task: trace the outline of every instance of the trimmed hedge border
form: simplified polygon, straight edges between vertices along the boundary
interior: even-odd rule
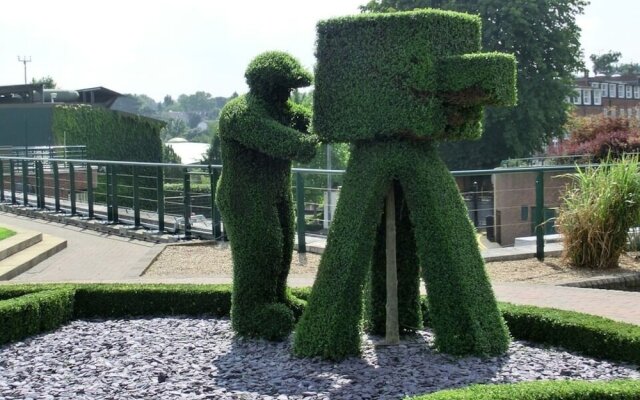
[[[640,381],[630,380],[615,380],[607,382],[561,381],[540,381],[511,384],[483,385],[474,385],[461,389],[445,390],[430,394],[411,397],[412,400],[511,400],[515,399],[522,400],[573,400],[606,399],[627,400],[638,399],[640,395]]]
[[[146,284],[33,284],[29,285],[0,285],[0,345],[57,328],[69,320],[79,318],[121,318],[135,316],[186,315],[196,316],[201,315],[229,316],[231,307],[231,285]],[[553,309],[500,303],[499,307],[513,337],[517,339],[528,340],[547,345],[560,346],[595,358],[605,358],[612,361],[640,363],[640,327],[586,314]],[[621,380],[604,383],[591,383],[576,381],[533,382],[499,385],[475,385],[464,389],[448,390],[412,398],[429,400],[452,399],[536,399],[559,400],[588,399],[634,399],[639,397],[640,381]],[[310,288],[290,288],[289,293],[300,300],[294,314],[299,315],[310,293]],[[425,325],[430,323],[426,297],[421,297],[421,303]]]

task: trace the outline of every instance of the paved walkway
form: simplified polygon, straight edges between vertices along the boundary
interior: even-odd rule
[[[68,243],[67,248],[23,274],[15,278],[7,283],[48,282],[151,282],[176,283],[230,283],[231,279],[227,277],[195,278],[177,278],[164,279],[139,277],[162,250],[164,245],[113,236],[72,226],[23,217],[13,214],[0,212],[0,225],[8,225],[45,233],[67,239]],[[578,311],[606,317],[616,320],[640,325],[640,292],[628,292],[520,283],[500,283],[493,286],[499,301]],[[313,283],[314,274],[290,275],[289,284],[296,287],[309,286]],[[521,249],[511,248],[511,253],[506,248],[496,250],[520,258],[532,253],[536,249],[525,248]],[[492,253],[490,248],[482,253],[487,259]],[[548,250],[557,252],[556,245],[549,245]],[[314,244],[320,244],[318,239]]]

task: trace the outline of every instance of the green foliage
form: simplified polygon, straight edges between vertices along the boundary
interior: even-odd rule
[[[103,108],[86,105],[55,105],[53,113],[53,133],[55,145],[87,145],[87,159],[100,160],[159,162],[162,158],[162,148],[159,133],[163,123],[139,116],[120,113]]]
[[[398,140],[381,142],[359,142],[352,152],[341,196],[307,309],[300,320],[294,336],[294,353],[303,356],[320,356],[337,360],[359,353],[361,336],[359,330],[362,320],[363,288],[374,251],[378,223],[381,221],[384,197],[390,183],[395,179],[401,184],[415,238],[413,242],[399,242],[399,253],[409,250],[415,244],[422,275],[427,287],[431,312],[429,317],[436,337],[435,344],[441,351],[454,354],[498,354],[505,351],[509,342],[507,330],[499,314],[475,239],[475,232],[467,216],[467,212],[454,181],[443,163],[438,159],[435,148],[431,144]],[[418,325],[419,317],[415,316],[418,301],[415,286],[415,265],[403,271],[409,275],[399,278],[402,286],[399,290],[410,289],[409,295],[403,295],[407,319],[407,330]],[[380,331],[381,324],[373,316],[373,331]],[[378,303],[378,313],[381,306],[380,295],[372,298]],[[381,273],[374,270],[374,281]],[[409,264],[411,255],[403,255]]]
[[[182,160],[181,159],[175,152],[172,147],[171,147],[167,145],[162,145],[162,163],[169,163],[182,164]]]
[[[399,269],[399,317],[403,332],[421,327],[419,296],[419,271],[427,285],[436,347],[451,354],[501,354],[508,348],[509,336],[496,305],[464,203],[450,174],[435,152],[434,140],[478,137],[483,104],[503,105],[515,102],[515,68],[513,56],[495,53],[480,53],[480,21],[477,17],[451,12],[423,11],[387,14],[368,14],[319,22],[313,129],[326,141],[349,141],[353,144],[343,188],[308,307],[302,317],[295,335],[294,350],[297,355],[340,359],[360,352],[363,288],[369,275],[368,324],[373,332],[382,332],[385,322],[385,258],[384,229],[380,227],[383,200],[391,184],[395,185],[398,196],[396,216],[400,240],[396,240]]]
[[[625,249],[629,229],[640,222],[640,185],[639,160],[638,156],[624,156],[618,161],[606,160],[600,165],[577,170],[576,175],[570,175],[573,179],[574,186],[565,193],[557,221],[558,230],[563,234],[564,256],[571,264],[579,268],[602,269],[617,268],[620,255]]]
[[[547,381],[525,382],[511,384],[489,385],[475,385],[459,389],[444,390],[431,394],[411,397],[412,400],[511,400],[515,399],[522,400],[600,400],[604,399],[615,400],[630,400],[637,399],[640,391],[640,382],[633,380],[617,380],[606,382],[560,381]]]
[[[603,74],[607,76],[612,76],[616,69],[615,64],[618,62],[622,55],[620,52],[615,52],[610,50],[606,53],[598,55],[596,54],[591,54],[590,59],[593,65],[592,68],[594,74]]]
[[[407,13],[383,14],[366,14],[323,21],[318,24],[318,42],[313,124],[315,130],[324,140],[343,142],[388,137],[404,137],[455,140],[465,138],[477,138],[480,134],[481,103],[498,104],[513,103],[515,95],[514,59],[508,55],[488,53],[461,55],[480,51],[480,21],[477,17],[456,13],[437,11],[418,11]],[[386,33],[380,37],[381,29]],[[368,76],[376,79],[362,79]]]
[[[75,318],[114,318],[134,316],[191,315],[213,314],[220,317],[229,315],[230,307],[230,285],[188,285],[138,284],[85,284],[77,286],[74,313]]]
[[[50,76],[46,76],[38,79],[32,78],[31,84],[34,85],[44,85],[45,90],[46,89],[55,89],[57,88],[57,84],[54,79]]]
[[[584,0],[540,0],[536,1],[516,0],[374,0],[362,7],[362,11],[377,12],[409,10],[420,8],[433,7],[479,15],[482,20],[482,44],[486,50],[515,54],[517,58],[517,80],[518,104],[515,108],[503,109],[490,107],[485,110],[484,133],[480,140],[441,144],[440,152],[450,169],[492,168],[498,166],[503,159],[526,157],[541,149],[553,137],[561,137],[569,106],[564,99],[573,91],[573,73],[584,69],[580,46],[580,29],[576,22],[576,16],[581,15],[588,2]]]
[[[59,288],[61,289],[37,291],[30,292],[27,290],[15,297],[1,296],[0,307],[0,344],[6,343],[56,328],[71,318],[73,308],[74,292],[70,289]]]
[[[625,362],[640,363],[640,326],[615,321],[605,318],[574,312],[529,306],[514,305],[502,302],[500,309],[514,338],[522,340],[528,340],[552,346],[559,346],[572,351],[577,351],[589,356]]]
[[[292,254],[294,233],[290,175],[291,159],[306,162],[314,156],[317,139],[308,133],[309,111],[289,100],[291,89],[310,84],[311,77],[294,58],[283,52],[267,52],[256,57],[250,64],[245,75],[251,91],[227,103],[222,111],[219,123],[220,148],[224,167],[219,181],[216,198],[231,245],[234,268],[234,285],[232,305],[232,327],[240,335],[279,339],[287,335],[292,327],[293,312],[280,306],[289,302],[286,285]]]

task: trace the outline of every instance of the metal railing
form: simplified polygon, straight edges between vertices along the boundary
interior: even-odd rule
[[[95,160],[0,156],[0,201],[96,220],[109,224],[121,223],[137,228],[145,228],[159,234],[167,232],[182,235],[186,238],[212,238],[218,240],[224,238],[223,223],[215,202],[215,186],[222,169],[221,165],[193,165]],[[576,166],[545,167],[504,168],[452,172],[469,210],[469,217],[478,230],[485,232],[489,239],[496,237],[501,244],[512,245],[513,235],[525,235],[531,231],[536,237],[536,254],[541,260],[544,256],[544,234],[553,228],[553,219],[545,214],[557,206],[559,194],[563,191],[563,184],[554,182],[551,176],[572,173]],[[340,188],[324,186],[327,177],[331,176],[334,184],[338,185],[345,171],[292,168],[292,189],[294,193],[298,251],[306,252],[306,234],[327,234]]]

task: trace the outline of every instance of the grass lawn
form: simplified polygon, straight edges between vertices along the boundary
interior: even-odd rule
[[[0,227],[0,240],[2,240],[12,236],[15,235],[16,232],[6,228]]]

